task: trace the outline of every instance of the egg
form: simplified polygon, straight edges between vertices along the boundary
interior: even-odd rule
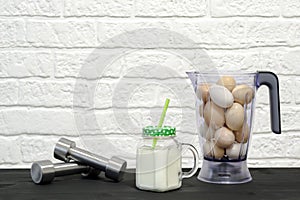
[[[216,159],[221,159],[224,155],[225,151],[224,149],[217,146],[214,141],[206,141],[204,144],[203,148],[204,152],[204,155],[210,157],[214,157]]]
[[[243,125],[242,128],[237,131],[234,131],[235,136],[235,140],[240,143],[246,143],[248,141],[250,134],[250,129],[248,124],[247,123]]]
[[[196,94],[199,99],[203,99],[202,100],[204,103],[207,102],[209,94],[209,86],[211,85],[207,84],[199,84],[196,91]]]
[[[236,130],[236,131],[240,129],[243,125],[244,119],[244,108],[238,103],[234,103],[231,107],[226,110],[225,115],[225,119],[227,127],[228,127],[232,130]]]
[[[231,159],[238,159],[240,154],[242,158],[244,156],[245,156],[246,151],[245,150],[244,145],[240,143],[236,143],[232,144],[229,148],[226,149],[226,155]]]
[[[219,146],[221,148],[227,148],[233,144],[235,140],[235,137],[232,131],[225,127],[223,127],[221,128],[217,130],[216,129],[215,136],[217,146]]]
[[[251,102],[254,96],[254,90],[250,87],[247,85],[238,85],[232,90],[232,94],[234,98],[234,101],[240,103],[242,105],[247,104]]]
[[[236,84],[236,83],[235,79],[231,76],[223,76],[218,80],[217,84],[220,85],[224,86],[225,87],[230,91],[231,91],[235,88]]]
[[[205,106],[204,109],[204,118],[207,125],[215,129],[219,128],[223,126],[225,122],[225,113],[223,108],[221,108],[212,102],[210,101],[208,101]]]
[[[223,108],[227,108],[231,106],[233,104],[234,100],[232,93],[231,93],[226,87],[218,85],[213,85],[209,88],[209,92],[211,100],[217,105]]]

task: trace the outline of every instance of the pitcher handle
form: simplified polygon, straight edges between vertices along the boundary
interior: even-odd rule
[[[280,108],[279,89],[279,83],[277,75],[272,72],[263,71],[259,71],[258,73],[257,71],[256,84],[256,85],[258,89],[261,85],[265,85],[269,88],[270,108],[271,124],[271,128],[274,133],[279,134],[281,133],[281,123]]]
[[[182,146],[187,146],[188,150],[190,150],[192,152],[194,159],[194,165],[192,169],[188,172],[183,172],[182,175],[182,179],[187,178],[189,178],[193,176],[197,171],[198,170],[199,156],[198,152],[194,146],[190,144],[184,143],[183,142]]]

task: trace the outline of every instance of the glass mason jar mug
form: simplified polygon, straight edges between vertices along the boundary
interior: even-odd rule
[[[159,192],[162,192],[175,189],[180,188],[182,184],[182,179],[191,177],[197,172],[198,166],[198,153],[196,149],[193,145],[189,144],[182,144],[178,142],[175,138],[176,134],[176,128],[168,126],[165,126],[161,128],[158,128],[154,126],[148,126],[143,129],[143,137],[137,148],[136,165],[136,187],[143,190],[147,190]],[[192,152],[194,159],[194,165],[192,169],[188,172],[182,172],[182,146],[187,146],[188,150]]]

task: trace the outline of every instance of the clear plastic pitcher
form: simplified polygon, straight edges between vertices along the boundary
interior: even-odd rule
[[[278,79],[274,73],[270,72],[243,73],[233,72],[210,72],[206,73],[196,72],[187,72],[188,75],[192,82],[196,95],[196,116],[200,144],[203,154],[203,164],[197,179],[206,182],[224,184],[235,184],[248,182],[252,180],[251,176],[247,167],[247,156],[254,120],[254,115],[256,91],[261,85],[265,85],[269,88],[271,123],[272,132],[279,134],[281,133],[279,92]]]

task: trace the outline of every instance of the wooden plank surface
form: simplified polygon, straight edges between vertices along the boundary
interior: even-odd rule
[[[123,182],[116,183],[104,178],[103,174],[96,180],[83,179],[80,175],[74,175],[56,178],[52,184],[46,185],[35,185],[31,180],[29,174],[29,170],[0,170],[0,199],[6,200],[15,199],[35,199],[39,200],[56,199],[81,199],[88,200],[92,199],[103,200],[127,199],[130,200],[137,199],[141,200],[146,199],[160,199],[165,200],[169,199],[176,200],[178,199],[183,200],[195,199],[200,200],[208,200],[212,199],[216,200],[235,199],[253,199],[257,200],[262,199],[279,199],[283,200],[287,199],[296,200],[300,200],[300,168],[292,168],[288,169],[250,169],[253,179],[250,183],[239,185],[219,185],[204,183],[199,181],[194,177],[183,180],[183,184],[181,188],[172,192],[159,193],[142,191],[135,188],[135,182],[134,173],[126,173]]]

